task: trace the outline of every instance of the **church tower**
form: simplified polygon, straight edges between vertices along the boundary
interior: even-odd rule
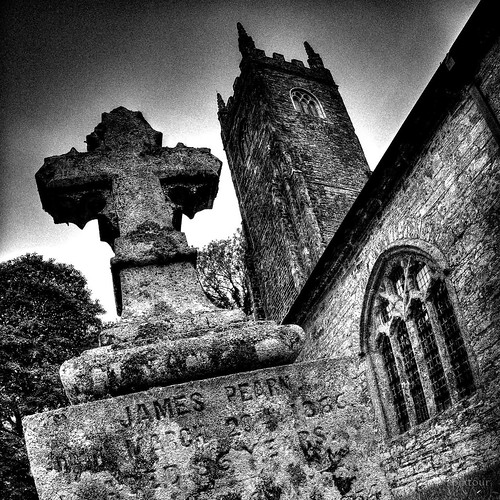
[[[257,49],[253,40],[238,22],[241,75],[233,82],[234,96],[225,104],[221,96],[217,95],[222,139],[239,203],[248,250],[247,261],[256,307],[262,316],[279,321],[283,319],[316,263],[369,176],[368,165],[337,87],[329,70],[325,69],[321,58],[308,43],[304,43],[308,58],[308,68],[299,60],[285,61],[283,55],[274,53],[272,57],[267,57],[263,50]]]

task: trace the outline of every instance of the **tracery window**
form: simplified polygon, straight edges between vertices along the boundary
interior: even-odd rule
[[[303,89],[296,88],[291,90],[291,97],[295,110],[316,117],[325,118],[325,115],[319,102],[312,94]]]
[[[406,250],[390,257],[379,267],[367,306],[368,348],[373,360],[374,373],[378,385],[385,386],[386,401],[382,401],[383,413],[389,421],[389,428],[395,433],[403,433],[413,426],[422,423],[475,391],[473,376],[465,345],[447,288],[444,275],[435,263],[419,253]]]

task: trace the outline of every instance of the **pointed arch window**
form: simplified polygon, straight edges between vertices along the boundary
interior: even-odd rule
[[[390,434],[401,433],[443,411],[475,391],[473,376],[467,352],[443,273],[431,259],[417,251],[404,250],[382,260],[369,286],[369,297],[365,303],[365,348],[369,355],[373,369],[372,373],[380,390],[382,413],[386,418]]]
[[[291,90],[291,97],[295,110],[305,114],[321,118],[325,118],[325,115],[321,105],[318,99],[309,92],[303,89],[296,88]]]

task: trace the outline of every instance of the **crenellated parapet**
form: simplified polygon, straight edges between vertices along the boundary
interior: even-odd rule
[[[267,56],[264,50],[256,48],[253,38],[247,34],[241,23],[238,23],[238,41],[239,49],[242,55],[242,59],[240,63],[241,75],[236,78],[233,84],[233,96],[229,97],[225,106],[223,100],[218,98],[219,119],[222,125],[227,122],[228,117],[233,113],[236,107],[235,104],[242,89],[242,80],[244,80],[246,74],[259,69],[282,72],[295,76],[336,86],[330,71],[324,67],[323,62],[319,54],[316,53],[308,42],[304,42],[304,46],[308,57],[306,66],[303,61],[296,59],[286,60],[284,55],[274,52],[271,57]]]

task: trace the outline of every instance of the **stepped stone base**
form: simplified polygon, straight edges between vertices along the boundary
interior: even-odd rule
[[[61,366],[60,375],[67,396],[71,403],[83,403],[148,389],[152,387],[163,387],[188,381],[248,370],[292,363],[296,358],[304,344],[305,336],[303,330],[295,325],[278,325],[271,321],[247,321],[236,324],[230,324],[220,328],[194,332],[188,331],[188,337],[171,340],[159,340],[152,342],[146,338],[147,343],[143,345],[144,339],[136,339],[132,342],[111,345],[86,351],[78,357],[67,361]]]
[[[360,389],[356,384],[356,361],[351,359],[337,359],[294,364],[181,384],[79,405],[24,418],[25,432],[32,470],[41,500],[151,500],[156,499],[205,500],[374,499],[389,499],[388,489],[379,464],[379,438],[368,403],[360,395]]]

